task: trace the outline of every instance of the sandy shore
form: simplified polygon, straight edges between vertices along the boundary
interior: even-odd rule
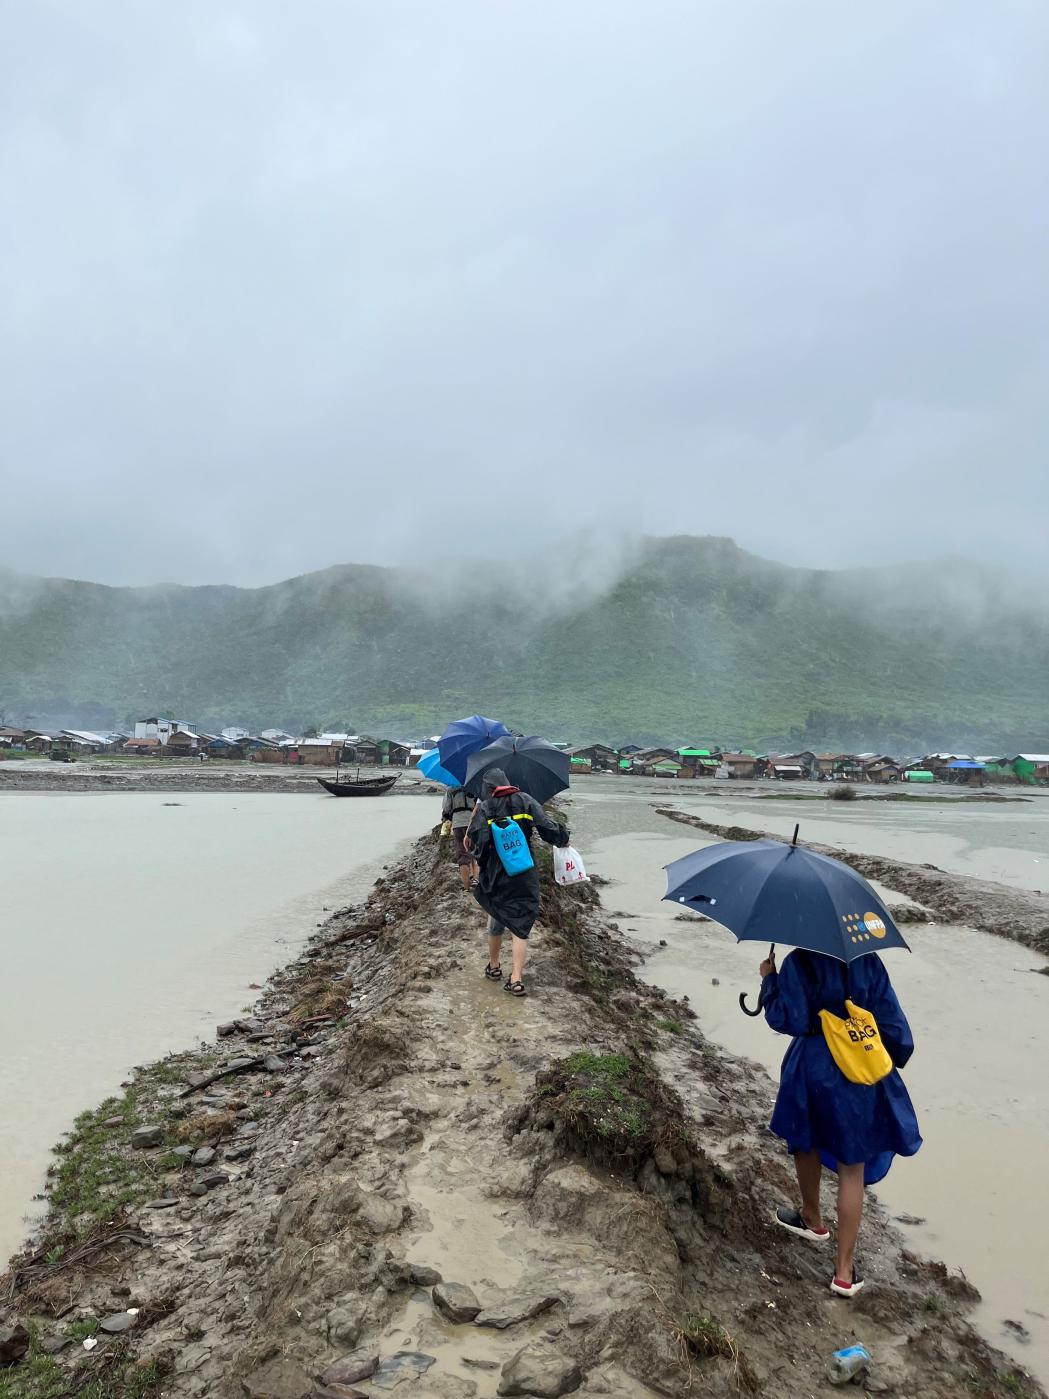
[[[292,767],[272,764],[222,763],[216,760],[206,764],[185,764],[176,761],[138,764],[94,763],[61,764],[41,761],[0,763],[0,791],[49,792],[145,792],[149,793],[218,792],[317,794],[319,777],[335,779],[336,769],[316,766]],[[392,795],[440,795],[443,789],[410,769],[400,771],[399,780],[390,791]],[[360,768],[361,778],[391,775],[391,768]],[[358,768],[344,770],[343,775],[356,778]]]
[[[68,1393],[94,1379],[112,1396],[221,1396],[275,1399],[403,1393],[421,1399],[576,1393],[630,1399],[687,1394],[805,1396],[827,1393],[822,1367],[832,1350],[862,1339],[876,1359],[868,1390],[940,1399],[1045,1393],[973,1331],[965,1316],[976,1294],[964,1280],[911,1256],[876,1205],[863,1229],[868,1289],[851,1305],[828,1295],[828,1257],[771,1225],[772,1206],[794,1198],[790,1163],[765,1130],[774,1088],[766,1075],[705,1040],[689,1009],[635,978],[638,955],[611,926],[591,888],[564,892],[547,884],[529,998],[516,1002],[482,978],[482,918],[456,885],[445,851],[428,836],[358,909],[336,913],[303,956],[278,975],[252,1015],[218,1028],[215,1043],[141,1071],[125,1095],[82,1117],[55,1163],[49,1217],[37,1246],[15,1261],[0,1325],[27,1324],[31,1353],[0,1379],[6,1397]]]

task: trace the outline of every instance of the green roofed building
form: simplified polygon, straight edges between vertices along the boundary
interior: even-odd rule
[[[912,769],[903,772],[903,780],[908,782],[927,783],[931,783],[935,781],[934,774],[930,771],[923,769]]]
[[[617,767],[619,756],[615,749],[603,744],[597,743],[584,746],[571,746],[565,750],[574,769],[582,771],[588,770],[614,772]]]
[[[718,757],[708,748],[685,747],[677,749],[677,754],[683,766],[698,774],[713,776],[719,761]]]
[[[1012,766],[1018,779],[1023,783],[1029,784],[1049,779],[1049,754],[1030,754],[1019,754],[1013,759]]]

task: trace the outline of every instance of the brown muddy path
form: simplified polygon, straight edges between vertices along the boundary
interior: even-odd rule
[[[482,917],[458,886],[443,849],[428,837],[378,886],[364,909],[332,919],[308,953],[277,977],[258,1014],[284,1061],[271,1072],[227,1080],[185,1102],[170,1074],[142,1075],[139,1106],[166,1138],[153,1154],[158,1208],[130,1205],[126,1220],[149,1235],[149,1248],[115,1243],[91,1269],[48,1264],[47,1236],[5,1310],[60,1334],[76,1318],[136,1306],[143,1321],[86,1356],[74,1346],[58,1362],[75,1376],[122,1346],[128,1362],[155,1365],[153,1395],[277,1399],[398,1393],[420,1399],[487,1399],[498,1394],[602,1395],[617,1399],[751,1392],[791,1398],[829,1393],[822,1370],[831,1350],[861,1339],[877,1358],[870,1390],[936,1399],[1044,1392],[975,1334],[964,1317],[973,1291],[945,1270],[913,1259],[875,1206],[863,1228],[868,1289],[851,1304],[830,1296],[826,1253],[790,1238],[770,1222],[773,1207],[794,1197],[789,1162],[764,1130],[773,1091],[768,1077],[706,1042],[685,1007],[635,979],[636,957],[599,910],[593,892],[546,891],[526,999],[518,1002],[485,980]],[[579,1053],[621,1056],[644,1075],[661,1075],[661,1137],[649,1137],[657,1100],[624,1155],[610,1161],[600,1131],[579,1135],[580,1090],[536,1091],[553,1064]],[[215,1167],[171,1166],[168,1147],[187,1131],[209,1136],[215,1118],[224,1181],[205,1186]],[[480,1318],[449,1321],[434,1305],[434,1273],[475,1292]],[[223,1062],[255,1045],[236,1032],[209,1053]],[[317,1022],[313,1045],[290,1037],[303,1018],[319,1012],[340,1017]],[[114,1155],[130,1150],[115,1132]]]

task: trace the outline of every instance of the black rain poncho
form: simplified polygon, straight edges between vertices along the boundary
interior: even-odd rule
[[[475,811],[467,834],[480,870],[475,897],[483,910],[500,925],[521,938],[527,938],[538,916],[540,893],[538,868],[534,867],[520,874],[511,876],[506,873],[490,834],[489,821],[524,816],[519,822],[531,845],[533,835],[538,834],[547,844],[565,847],[569,841],[568,829],[552,818],[537,801],[526,793],[517,790],[505,795],[494,795],[496,790],[509,785],[503,772],[494,769],[485,774],[482,801]]]

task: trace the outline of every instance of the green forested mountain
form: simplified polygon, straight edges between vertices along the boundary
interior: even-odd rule
[[[490,712],[525,730],[574,740],[680,740],[907,750],[957,744],[984,750],[1049,748],[1049,629],[1041,609],[1020,598],[995,576],[961,562],[830,572],[795,569],[756,558],[724,539],[681,537],[644,541],[614,582],[536,589],[523,563],[471,569],[438,582],[404,571],[349,564],[259,589],[184,587],[121,588],[0,573],[0,707],[11,719],[34,715],[120,724],[156,711],[208,725],[337,726],[396,735],[430,732],[461,712]],[[505,597],[507,579],[519,590],[514,604]]]

